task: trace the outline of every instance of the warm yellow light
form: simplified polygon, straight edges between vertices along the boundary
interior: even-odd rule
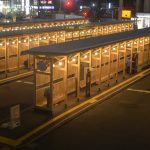
[[[85,60],[87,57],[87,55],[84,55]]]
[[[87,33],[90,33],[90,30],[88,30]]]
[[[107,50],[102,51],[105,53],[106,53],[109,51]]]
[[[12,44],[15,44],[15,42],[12,42]]]
[[[1,44],[0,42],[0,46],[3,46],[2,42]]]
[[[61,62],[57,63],[60,65],[58,66],[62,66],[63,63]]]
[[[99,55],[97,54],[99,53],[95,52],[95,56]]]
[[[137,43],[135,40],[134,44],[136,45]]]
[[[148,40],[146,37],[145,41],[147,42]]]
[[[140,40],[140,44],[141,43],[144,41]]]
[[[24,43],[28,41],[26,40],[24,40]]]
[[[55,64],[53,64],[53,67],[55,67]]]
[[[125,46],[121,45],[121,49],[122,48]]]
[[[115,46],[113,49],[114,50],[116,50]]]
[[[74,62],[77,60],[74,58],[71,60]]]
[[[7,45],[9,45],[9,42],[7,42]]]
[[[128,45],[127,43],[127,46],[131,46],[130,42]]]

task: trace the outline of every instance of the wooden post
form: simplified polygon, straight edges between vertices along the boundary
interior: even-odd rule
[[[140,54],[139,48],[140,42],[139,43],[140,39],[138,37],[137,44],[137,53]],[[138,61],[138,70],[140,69],[139,65],[140,67],[139,62],[139,58]]]
[[[101,67],[102,63],[102,47],[99,51],[99,89],[100,91],[101,80],[102,66]]]
[[[146,37],[148,38],[148,64],[150,64],[150,37]]]
[[[65,61],[64,74],[64,86],[65,92],[64,90],[65,94],[65,107],[67,107],[67,102],[68,96],[67,92],[68,94],[68,88],[67,90],[68,86],[68,56],[65,56]]]
[[[50,96],[49,105],[48,106],[52,114],[53,112],[53,58],[51,58],[50,61]]]
[[[28,70],[30,67],[30,55],[28,53]],[[30,37],[28,35],[28,51],[30,48]]]
[[[119,48],[119,42],[117,45],[117,55],[116,68],[116,84],[118,81],[118,70],[120,61]]]
[[[92,50],[90,50],[89,53],[89,66],[91,70],[92,64]]]
[[[40,45],[40,40],[39,42],[40,35],[38,34],[37,40],[38,44],[38,48]]]
[[[80,55],[82,54],[78,53],[77,58],[78,56],[78,69],[77,82],[77,99],[79,102],[80,98]]]
[[[7,49],[7,38],[5,38],[5,75],[7,78],[7,73],[8,63],[8,59],[7,56],[8,58]]]
[[[19,43],[19,36],[17,39],[17,72],[19,75],[20,65],[20,56]]]
[[[35,56],[33,56],[34,64],[33,63],[34,69],[34,91],[35,89],[34,93],[34,97],[35,95],[34,100],[34,106],[36,106],[36,98],[37,100],[36,95],[37,95],[36,92],[36,62],[35,58],[36,60]]]
[[[57,31],[55,36],[56,38],[56,43],[58,43],[58,32]]]
[[[144,61],[145,55],[145,38],[143,36],[142,40],[143,40],[142,44],[143,56],[143,68],[145,65]]]
[[[127,42],[125,42],[124,47],[124,58],[123,71],[123,80],[125,78],[126,70],[126,59],[127,55],[126,57],[127,49]]]
[[[108,86],[110,86],[111,73],[111,54],[112,46],[110,44],[109,49],[109,73],[108,77],[109,75],[108,80]]]
[[[133,39],[131,43],[130,58],[130,74],[132,74],[132,64],[133,52]]]

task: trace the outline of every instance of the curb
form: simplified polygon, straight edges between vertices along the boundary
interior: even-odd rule
[[[29,76],[31,76],[33,73],[33,71],[28,71],[30,72],[20,74],[15,76],[10,77],[0,80],[0,85],[3,84],[16,80],[22,78]]]

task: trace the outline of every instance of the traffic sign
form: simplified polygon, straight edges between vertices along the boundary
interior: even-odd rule
[[[122,18],[130,19],[131,17],[131,10],[122,10]]]

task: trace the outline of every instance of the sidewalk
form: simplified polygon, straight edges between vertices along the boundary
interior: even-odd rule
[[[38,136],[44,132],[48,129],[52,128],[55,126],[60,126],[57,124],[61,124],[69,119],[70,119],[76,115],[83,112],[88,109],[101,102],[108,98],[110,96],[121,90],[147,75],[150,73],[150,69],[146,70],[130,77],[130,79],[128,75],[124,81],[122,78],[122,74],[119,74],[119,79],[117,84],[114,79],[111,79],[110,86],[109,88],[106,82],[105,82],[101,84],[101,91],[98,91],[98,85],[92,86],[92,93],[90,98],[88,100],[85,96],[85,91],[81,92],[81,99],[78,103],[77,100],[71,96],[69,98],[68,108],[64,108],[64,104],[63,102],[60,104],[55,106],[54,111],[55,112],[53,117],[49,115],[50,114],[44,112],[36,111],[32,108],[33,109],[29,109],[21,114],[21,126],[16,128],[17,129],[6,129],[0,128],[0,143],[2,143],[10,146],[15,147],[21,144],[23,144],[32,139]]]

